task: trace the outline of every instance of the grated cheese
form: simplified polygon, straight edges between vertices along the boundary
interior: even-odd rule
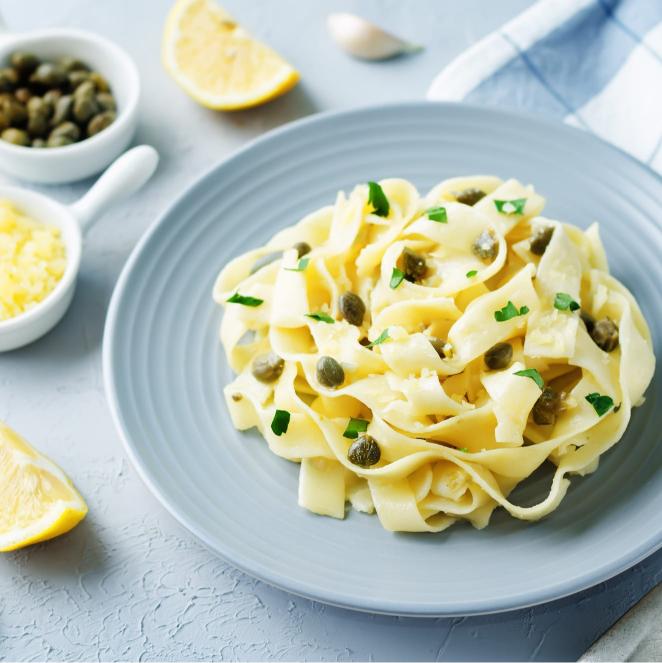
[[[29,310],[49,295],[63,276],[66,266],[66,253],[60,230],[54,226],[37,221],[24,215],[9,202],[0,200],[0,321],[17,316]]]

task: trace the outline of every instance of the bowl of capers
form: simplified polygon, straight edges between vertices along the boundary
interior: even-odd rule
[[[59,183],[77,180],[93,175],[103,169],[126,149],[135,132],[140,85],[136,67],[124,51],[108,40],[92,33],[66,29],[50,29],[31,33],[6,35],[0,44],[0,169],[18,178],[43,183]]]

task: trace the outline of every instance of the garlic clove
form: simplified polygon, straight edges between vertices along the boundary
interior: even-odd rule
[[[346,52],[355,57],[367,60],[381,60],[397,56],[401,54],[415,52],[423,48],[407,42],[385,31],[361,17],[348,13],[331,13],[327,19],[327,28],[334,41]]]

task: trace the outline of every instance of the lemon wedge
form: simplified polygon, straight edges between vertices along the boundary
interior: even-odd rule
[[[88,510],[85,502],[61,469],[34,449],[22,438],[8,427],[0,422],[0,552],[6,552],[53,538],[70,530],[84,518]]]
[[[163,37],[162,54],[165,67],[179,85],[195,100],[206,107],[221,110],[233,110],[256,106],[272,99],[290,90],[299,80],[298,72],[269,47],[255,40],[223,9],[211,0],[178,0],[169,13]]]

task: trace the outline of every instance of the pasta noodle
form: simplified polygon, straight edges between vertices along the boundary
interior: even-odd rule
[[[502,507],[515,518],[534,521],[552,512],[564,498],[571,477],[596,471],[600,456],[622,438],[634,406],[641,404],[655,366],[649,329],[631,293],[610,274],[596,223],[586,230],[541,216],[545,200],[529,186],[488,176],[447,179],[423,197],[404,179],[358,185],[348,196],[339,192],[335,203],[280,231],[266,245],[233,259],[218,275],[212,296],[226,308],[219,335],[236,378],[223,391],[234,426],[241,431],[257,427],[273,453],[300,464],[299,505],[316,513],[344,519],[347,503],[360,512],[375,513],[387,530],[438,532],[463,519],[480,529],[488,524],[494,508]],[[534,506],[520,506],[509,500],[511,491],[547,460],[556,466],[547,495]]]

